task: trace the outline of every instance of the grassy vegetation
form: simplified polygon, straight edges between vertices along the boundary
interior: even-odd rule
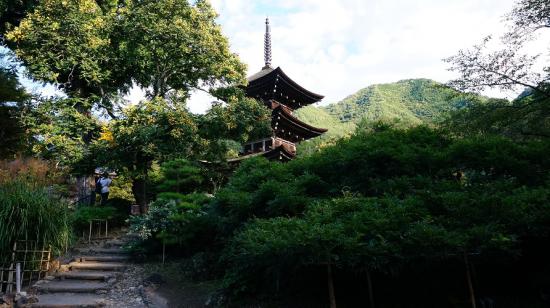
[[[68,245],[71,234],[71,226],[69,222],[69,214],[67,204],[58,198],[47,188],[28,181],[23,179],[16,179],[0,183],[0,262],[10,254],[13,243],[17,240],[35,240],[41,243],[50,244],[55,251],[62,251]]]

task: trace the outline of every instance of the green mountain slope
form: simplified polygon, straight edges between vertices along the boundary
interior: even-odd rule
[[[329,135],[342,136],[350,133],[355,129],[355,124],[350,122],[342,122],[336,117],[328,113],[326,109],[312,106],[308,106],[295,111],[294,114],[296,116],[301,120],[316,127],[326,128],[330,130],[323,135]]]
[[[306,106],[308,107],[300,108],[293,113],[301,120],[316,127],[329,129],[326,133],[319,137],[302,142],[299,146],[298,152],[308,154],[325,145],[333,144],[337,140],[344,136],[349,135],[354,131],[356,126],[355,123],[349,122],[344,123],[337,118],[328,113],[325,109],[312,106]]]
[[[351,122],[358,123],[363,120],[372,121],[392,121],[397,120],[405,126],[436,122],[440,120],[451,111],[464,106],[466,102],[459,96],[457,92],[434,81],[426,79],[409,79],[393,83],[373,85],[361,90],[338,103],[324,107],[327,112],[341,122]]]
[[[322,107],[314,107],[310,106],[296,110],[295,115],[302,120],[314,126],[325,128],[330,130],[321,137],[313,139],[300,145],[299,151],[308,153],[326,144],[331,144],[335,140],[353,132],[357,124],[363,121],[372,122],[380,121],[393,123],[398,126],[405,127],[423,124],[435,124],[443,119],[450,112],[467,106],[468,100],[458,92],[432,80],[426,79],[408,79],[393,83],[372,85],[360,90],[337,103]],[[487,98],[477,97],[483,101]]]

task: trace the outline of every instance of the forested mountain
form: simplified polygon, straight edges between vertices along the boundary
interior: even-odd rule
[[[325,108],[321,107],[308,106],[295,111],[295,115],[301,120],[314,126],[329,129],[326,133],[316,138],[308,140],[298,145],[300,153],[306,154],[310,154],[320,147],[332,144],[337,140],[344,136],[349,135],[355,130],[356,124],[351,122],[344,123],[340,121],[335,117],[329,114]]]
[[[450,111],[463,107],[466,103],[464,99],[460,97],[458,92],[432,80],[426,79],[408,79],[393,83],[372,85],[360,90],[341,101],[322,108],[341,122],[352,122],[357,123],[364,119],[371,121],[391,121],[398,120],[407,126],[417,124],[438,122]]]
[[[315,126],[330,129],[327,133],[302,145],[302,151],[309,152],[314,148],[326,144],[330,144],[334,140],[351,133],[360,122],[372,123],[380,121],[393,123],[398,127],[407,127],[422,124],[430,124],[440,122],[451,111],[466,107],[467,99],[458,92],[440,83],[427,79],[408,79],[392,83],[371,85],[356,92],[337,103],[322,107],[309,106],[298,110],[295,113],[300,119]],[[483,101],[488,99],[481,96],[476,98]]]

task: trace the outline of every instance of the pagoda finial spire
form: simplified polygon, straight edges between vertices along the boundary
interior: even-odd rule
[[[263,69],[271,68],[272,53],[271,52],[271,39],[270,28],[269,19],[267,16],[265,22],[266,26],[266,30],[264,38],[264,59],[265,65]]]

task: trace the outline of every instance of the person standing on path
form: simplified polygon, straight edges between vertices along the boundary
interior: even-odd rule
[[[112,182],[112,181],[109,177],[109,176],[108,172],[104,172],[102,176],[99,180],[99,183],[101,187],[101,206],[105,205],[108,199],[109,191],[109,187]]]

